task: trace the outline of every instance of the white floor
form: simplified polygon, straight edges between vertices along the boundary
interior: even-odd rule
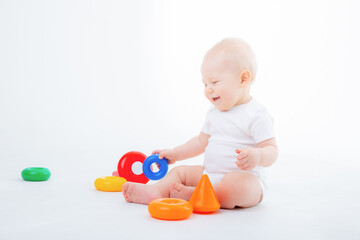
[[[21,239],[185,239],[327,239],[360,239],[360,195],[358,185],[360,179],[355,169],[343,164],[339,167],[337,158],[308,158],[288,154],[281,156],[279,161],[272,168],[270,174],[270,189],[262,205],[247,209],[221,210],[215,214],[209,215],[192,214],[189,219],[182,221],[163,221],[152,218],[147,211],[147,206],[126,203],[121,193],[108,193],[95,190],[93,183],[98,176],[110,175],[116,164],[102,163],[89,158],[79,161],[78,156],[62,161],[56,161],[48,166],[52,173],[50,180],[45,182],[26,182],[21,179],[20,174],[23,168],[31,166],[28,160],[21,161],[5,162],[5,167],[0,168],[0,240]]]

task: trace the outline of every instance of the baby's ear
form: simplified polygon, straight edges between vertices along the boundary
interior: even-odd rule
[[[243,70],[240,74],[240,76],[241,84],[245,84],[246,85],[250,83],[251,81],[251,73],[247,70]]]

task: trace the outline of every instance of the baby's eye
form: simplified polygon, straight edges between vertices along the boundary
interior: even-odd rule
[[[211,83],[214,84],[214,85],[218,83],[220,81],[215,81]]]

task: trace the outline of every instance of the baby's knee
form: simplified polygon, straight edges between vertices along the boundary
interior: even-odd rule
[[[174,174],[176,174],[181,181],[181,183],[187,186],[196,186],[200,179],[202,175],[204,169],[203,166],[191,166],[183,165],[181,166],[177,166],[172,169],[169,173]]]
[[[220,183],[215,187],[215,191],[223,208],[234,208],[235,206],[244,207],[248,207],[255,206],[259,201],[262,192],[260,184],[256,176],[252,174],[248,173],[236,173],[234,174],[229,174],[225,175],[221,183]]]

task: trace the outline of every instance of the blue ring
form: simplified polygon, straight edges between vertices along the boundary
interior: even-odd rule
[[[155,154],[153,155],[151,155],[144,160],[143,167],[142,167],[144,175],[148,178],[152,180],[158,180],[162,178],[167,174],[168,168],[168,163],[166,159],[165,158],[161,159],[159,159],[159,155]],[[158,172],[154,172],[151,170],[151,166],[154,162],[155,163],[159,164],[159,168],[160,168]]]

